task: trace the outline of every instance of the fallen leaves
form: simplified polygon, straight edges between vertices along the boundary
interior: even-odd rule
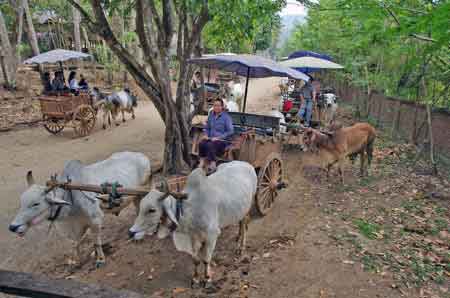
[[[342,247],[347,250],[351,260],[342,260],[343,264],[352,265],[359,261],[365,270],[393,278],[396,282],[391,286],[407,297],[406,289],[416,287],[420,289],[432,289],[425,297],[434,297],[433,284],[450,283],[450,213],[449,204],[442,204],[442,200],[428,199],[426,194],[435,192],[448,194],[449,184],[442,176],[438,179],[420,174],[415,174],[409,166],[408,158],[414,154],[412,145],[395,145],[377,150],[373,153],[377,160],[371,173],[379,176],[372,179],[361,179],[347,186],[348,190],[342,193],[343,201],[333,197],[333,207],[331,212],[329,206],[323,209],[328,221],[330,215],[335,217],[335,223],[331,219],[330,229],[321,229]]]

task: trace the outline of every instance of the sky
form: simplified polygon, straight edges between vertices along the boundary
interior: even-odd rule
[[[294,0],[288,0],[287,3],[286,7],[281,11],[281,15],[306,15],[306,11],[305,7],[296,1]]]

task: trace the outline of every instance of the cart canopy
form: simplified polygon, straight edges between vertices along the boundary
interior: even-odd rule
[[[190,59],[189,62],[195,64],[211,68],[215,68],[235,73],[238,75],[250,78],[279,77],[289,77],[298,80],[308,81],[309,77],[303,73],[282,65],[270,59],[254,55],[214,55],[210,56],[206,56],[199,58]]]
[[[56,49],[38,55],[28,59],[24,61],[24,64],[45,64],[60,63],[71,60],[79,60],[83,59],[92,58],[92,55],[80,52],[61,49]]]

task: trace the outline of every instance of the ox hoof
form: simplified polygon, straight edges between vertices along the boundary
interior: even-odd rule
[[[218,291],[220,289],[211,281],[213,280],[211,280],[204,281],[203,286],[203,287],[208,294],[212,294]]]
[[[124,119],[121,121],[124,123],[127,121]]]
[[[115,123],[116,126],[119,126],[121,124],[119,123]]]
[[[135,119],[137,117],[134,115],[132,115],[132,119]]]
[[[104,125],[101,127],[105,130],[106,130],[106,126]]]
[[[96,269],[98,269],[104,267],[106,264],[107,263],[103,260],[97,260],[95,264]]]
[[[196,279],[192,279],[191,282],[191,288],[194,289],[199,289],[201,286],[200,281]]]

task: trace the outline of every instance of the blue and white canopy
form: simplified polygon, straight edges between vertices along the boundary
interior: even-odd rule
[[[287,77],[299,80],[309,81],[309,77],[305,74],[288,67],[286,67],[270,59],[268,59],[260,56],[244,54],[246,55],[211,55],[190,59],[189,62],[195,64],[206,67],[219,69],[230,72],[234,72],[238,75],[250,78],[279,77]]]

